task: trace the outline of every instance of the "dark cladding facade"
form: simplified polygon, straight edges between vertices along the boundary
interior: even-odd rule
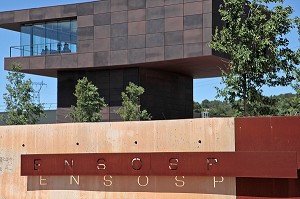
[[[32,33],[26,44],[21,46],[21,52],[16,56],[5,58],[5,69],[9,69],[11,63],[16,62],[21,64],[24,72],[58,78],[58,101],[57,122],[64,122],[70,121],[66,117],[71,105],[75,104],[75,99],[73,95],[77,79],[86,76],[99,88],[101,94],[109,106],[103,110],[104,121],[114,121],[121,120],[115,112],[121,104],[121,93],[130,81],[144,87],[146,92],[141,98],[141,106],[152,114],[154,119],[176,119],[193,117],[193,78],[215,77],[220,75],[220,68],[224,65],[219,56],[208,47],[208,43],[211,39],[213,30],[220,22],[218,11],[220,0],[103,0],[92,2],[32,9],[4,12],[0,13],[0,27],[21,32],[22,27],[26,25],[32,26],[37,29],[36,33]],[[77,22],[77,35],[71,34],[69,42],[63,31],[65,27],[61,24],[65,21],[73,22]]]

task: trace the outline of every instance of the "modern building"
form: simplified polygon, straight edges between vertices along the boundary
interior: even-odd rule
[[[222,0],[103,0],[93,2],[4,12],[0,13],[0,27],[20,32],[21,36],[20,46],[11,48],[11,57],[5,58],[5,69],[9,70],[9,66],[14,62],[21,63],[24,72],[58,78],[58,107],[56,118],[57,122],[68,122],[66,116],[75,100],[73,94],[77,80],[86,75],[99,89],[109,107],[103,111],[105,121],[116,121],[120,119],[115,112],[121,104],[121,93],[130,81],[144,87],[146,91],[140,100],[143,109],[147,109],[153,116],[153,121],[79,123],[14,126],[0,126],[0,198],[8,199],[30,198],[63,199],[111,198],[150,199],[154,198],[225,199],[263,199],[270,198],[293,199],[300,198],[300,117],[205,118],[199,119],[180,119],[193,117],[193,78],[215,77],[220,75],[220,69],[223,65],[222,55],[215,54],[207,45],[211,38],[215,27],[221,24],[217,10]],[[179,119],[175,120],[158,120],[160,119]]]
[[[219,56],[208,47],[208,43],[211,39],[214,28],[221,24],[218,10],[221,0],[101,0],[92,2],[21,10],[0,12],[0,27],[20,32],[20,46],[10,48],[11,56],[5,59],[5,67],[7,71],[13,62],[20,63],[24,72],[28,73],[57,78],[58,84],[58,99],[57,122],[65,122],[70,121],[66,116],[71,106],[75,104],[74,90],[78,79],[85,76],[95,84],[108,105],[103,111],[104,121],[116,121],[120,119],[116,112],[121,104],[121,93],[130,81],[145,88],[145,93],[140,100],[142,109],[147,109],[155,119],[176,119],[193,117],[193,78],[200,78],[220,76],[220,69],[224,64]]]

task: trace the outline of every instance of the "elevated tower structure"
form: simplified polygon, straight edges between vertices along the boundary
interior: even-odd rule
[[[221,0],[104,0],[92,2],[30,9],[11,11],[0,13],[0,27],[20,32],[21,36],[20,46],[11,48],[11,57],[5,58],[5,69],[8,70],[12,62],[21,63],[23,72],[57,78],[58,84],[58,107],[57,122],[68,122],[66,116],[71,106],[75,104],[76,100],[73,94],[78,79],[86,75],[99,89],[101,95],[109,106],[103,111],[104,121],[116,121],[120,119],[116,112],[121,104],[121,93],[130,81],[143,87],[147,90],[140,100],[142,108],[148,110],[152,115],[154,119],[176,119],[193,117],[193,78],[203,78],[220,76],[220,69],[224,64],[220,56],[208,47],[208,43],[211,39],[213,31],[221,22],[218,11]]]

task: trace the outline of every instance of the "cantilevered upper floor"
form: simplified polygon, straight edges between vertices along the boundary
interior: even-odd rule
[[[4,12],[0,12],[0,27],[20,32],[20,46],[10,48],[11,57],[5,59],[5,69],[9,69],[11,63],[16,62],[21,64],[24,72],[56,77],[57,71],[75,69],[99,69],[133,67],[159,68],[163,70],[181,73],[196,78],[220,76],[220,69],[224,64],[219,56],[208,47],[208,43],[211,39],[215,27],[221,24],[218,10],[221,0],[103,0],[92,2],[22,10]]]

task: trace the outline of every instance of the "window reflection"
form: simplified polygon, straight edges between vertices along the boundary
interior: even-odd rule
[[[21,56],[31,56],[51,54],[68,53],[77,51],[77,20],[65,20],[61,21],[56,21],[40,23],[21,25]]]

